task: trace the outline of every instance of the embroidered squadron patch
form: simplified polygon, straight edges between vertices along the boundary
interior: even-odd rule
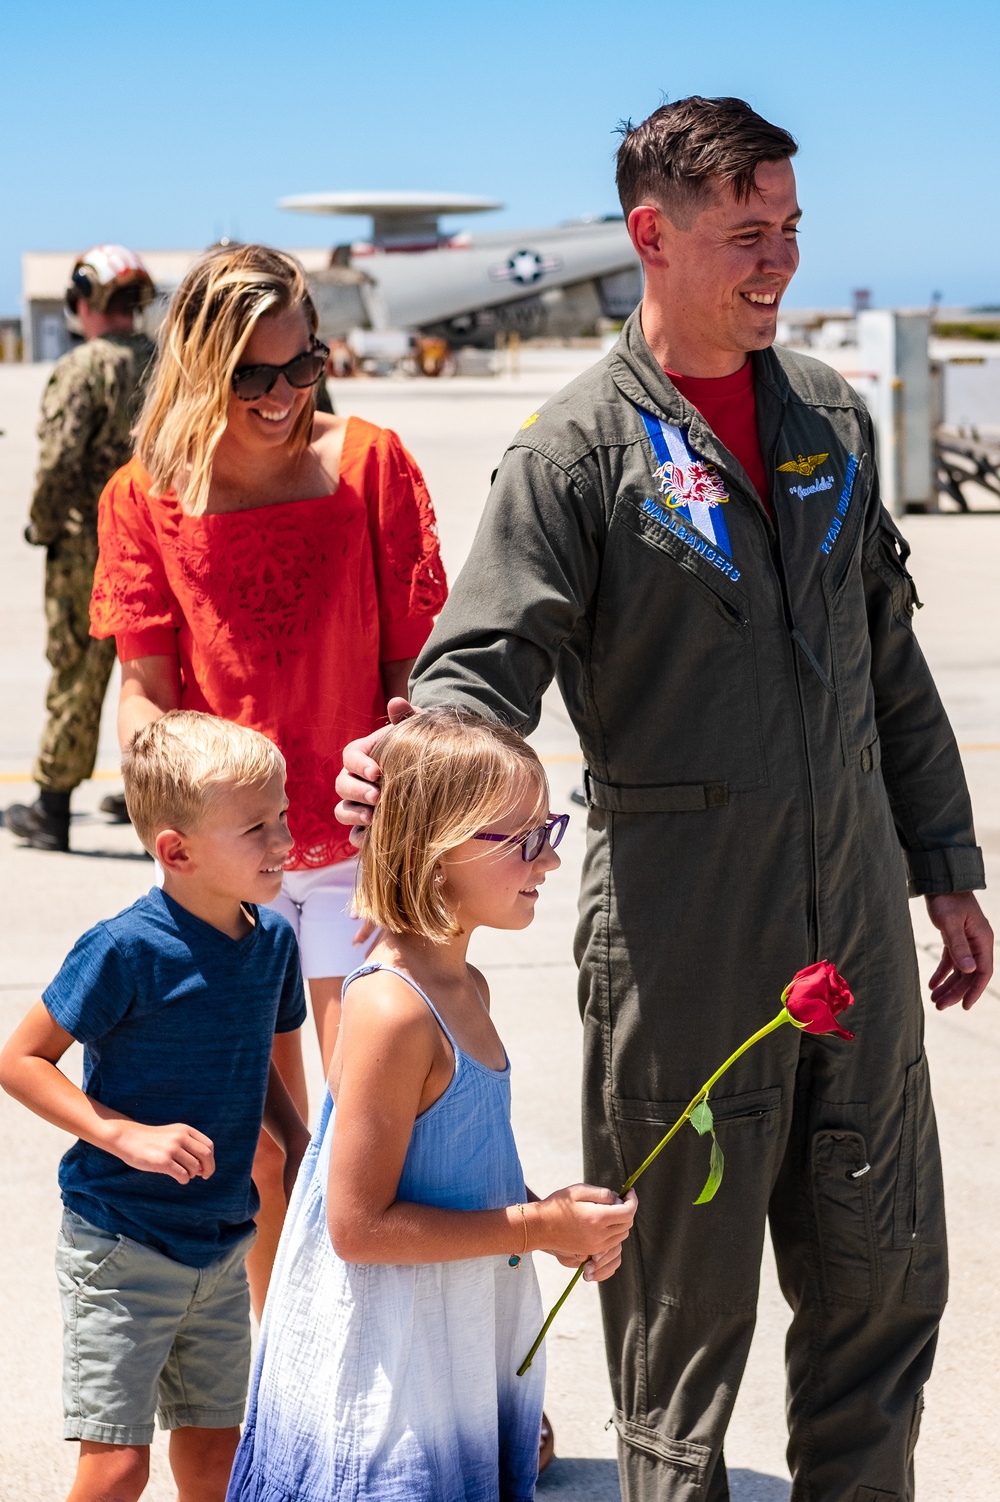
[[[810,477],[816,468],[830,456],[827,452],[806,457],[800,454],[794,459],[781,464],[777,468],[778,473],[794,473],[806,477]]]
[[[642,509],[649,516],[672,532],[680,541],[703,557],[728,578],[737,581],[741,571],[733,566],[732,549],[722,505],[730,500],[715,466],[695,456],[688,445],[685,431],[639,408],[640,414],[654,453],[652,472],[659,494],[657,501],[647,496]]]
[[[729,498],[723,487],[717,471],[713,465],[698,460],[694,461],[685,468],[668,459],[653,472],[659,483],[659,490],[664,504],[672,509],[678,509],[695,502],[713,507],[727,502]]]

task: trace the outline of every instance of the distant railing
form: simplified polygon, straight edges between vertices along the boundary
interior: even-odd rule
[[[950,497],[963,513],[972,510],[962,488],[965,484],[973,483],[992,493],[1000,500],[1000,438],[983,440],[975,428],[954,430],[942,426],[936,429],[934,441],[934,454],[937,490]]]

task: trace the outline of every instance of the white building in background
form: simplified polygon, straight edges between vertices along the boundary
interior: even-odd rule
[[[23,358],[28,361],[55,360],[70,347],[71,339],[63,314],[65,292],[78,251],[30,251],[22,254]],[[159,325],[167,302],[189,268],[205,250],[201,249],[177,250],[138,250],[157,287],[158,298],[146,312],[145,320],[152,329]],[[308,272],[318,271],[329,265],[329,251],[321,249],[292,250]]]

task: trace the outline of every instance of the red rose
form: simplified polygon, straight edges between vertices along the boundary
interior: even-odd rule
[[[784,992],[782,999],[793,1023],[802,1030],[814,1034],[836,1033],[839,1037],[850,1040],[855,1036],[841,1027],[836,1020],[836,1015],[853,1005],[854,998],[846,982],[830,961],[821,961],[799,971]]]

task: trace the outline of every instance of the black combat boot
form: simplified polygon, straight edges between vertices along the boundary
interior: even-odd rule
[[[69,851],[70,793],[40,789],[38,799],[31,805],[13,804],[4,812],[4,824],[13,833],[24,840],[33,848],[65,852]]]
[[[120,824],[127,824],[131,822],[123,793],[106,795],[99,804],[99,810],[110,816],[113,823]]]

